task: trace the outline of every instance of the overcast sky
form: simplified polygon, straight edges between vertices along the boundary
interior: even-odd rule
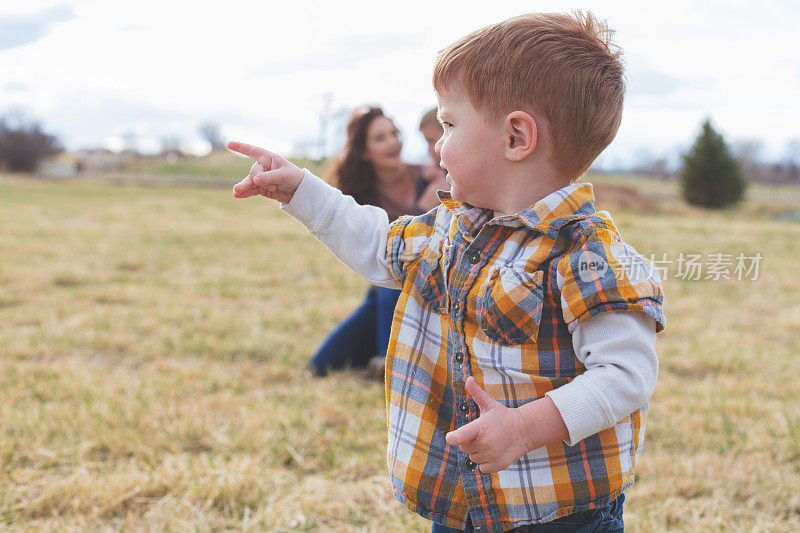
[[[436,52],[467,32],[524,12],[528,6],[542,12],[590,9],[617,31],[616,42],[623,48],[629,85],[620,133],[600,159],[606,165],[627,164],[645,156],[673,155],[689,146],[707,115],[730,143],[759,138],[764,144],[764,156],[775,159],[786,155],[789,140],[800,138],[800,31],[800,2],[794,0],[756,1],[672,1],[664,4],[623,0],[588,4],[546,0],[527,4],[482,1],[318,2],[227,1],[223,3],[138,0],[134,2],[0,0],[0,113],[21,108],[40,121],[47,131],[57,134],[69,149],[100,146],[118,147],[124,134],[135,134],[141,149],[154,150],[163,137],[178,137],[197,151],[205,149],[196,128],[204,121],[218,122],[226,139],[243,140],[289,154],[299,145],[318,141],[319,117],[327,93],[333,111],[379,102],[403,129],[407,159],[419,159],[425,151],[415,125],[423,109],[436,103],[430,78]]]

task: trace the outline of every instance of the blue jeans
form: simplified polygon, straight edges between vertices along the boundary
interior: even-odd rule
[[[623,505],[625,497],[623,493],[610,503],[600,508],[578,512],[543,524],[527,525],[516,528],[511,531],[521,533],[538,533],[542,532],[553,533],[579,533],[602,532],[618,533],[624,531],[623,512]],[[461,531],[448,527],[433,523],[431,533],[455,533]],[[468,520],[466,531],[473,531],[471,521]]]
[[[323,376],[330,370],[337,370],[345,368],[363,367],[375,355],[386,355],[393,316],[396,304],[401,291],[382,287],[370,286],[365,299],[361,305],[326,338],[309,363],[309,368],[314,375]]]

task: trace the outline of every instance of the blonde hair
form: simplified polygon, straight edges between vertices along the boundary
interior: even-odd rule
[[[439,52],[433,74],[433,86],[438,93],[463,89],[472,104],[487,121],[494,121],[515,110],[526,110],[547,121],[554,146],[553,165],[572,181],[580,177],[615,136],[620,124],[625,90],[624,69],[619,48],[610,41],[614,31],[590,13],[575,12],[571,14],[525,14],[478,30],[462,38]]]

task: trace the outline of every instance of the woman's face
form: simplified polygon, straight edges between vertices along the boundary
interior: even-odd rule
[[[372,163],[375,168],[396,166],[401,163],[400,155],[402,148],[402,142],[399,135],[399,131],[396,127],[392,120],[386,117],[377,117],[368,126],[367,131],[364,158]]]

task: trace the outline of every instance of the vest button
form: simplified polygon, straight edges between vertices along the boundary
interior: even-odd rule
[[[459,404],[458,408],[461,413],[466,414],[469,412],[469,404],[465,401]]]
[[[464,359],[464,357],[463,353],[459,352],[458,351],[455,355],[455,358],[456,362],[460,364],[463,363]]]
[[[465,466],[470,470],[473,470],[478,465],[475,463],[468,457],[465,462]]]

